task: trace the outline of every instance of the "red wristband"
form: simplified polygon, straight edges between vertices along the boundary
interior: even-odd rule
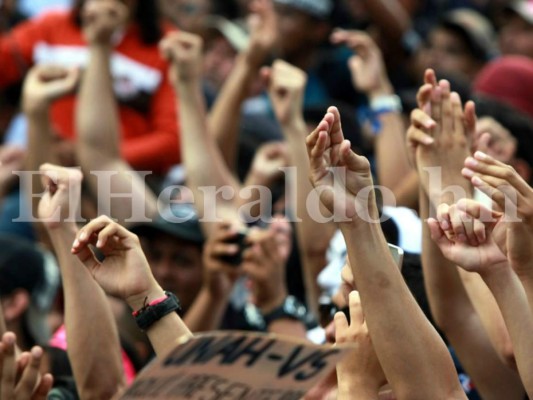
[[[161,303],[167,299],[168,297],[166,294],[164,297],[158,298],[154,300],[149,303],[146,303],[147,299],[146,297],[142,308],[139,310],[132,312],[132,314],[135,318],[136,317],[143,312],[149,307],[154,306]]]

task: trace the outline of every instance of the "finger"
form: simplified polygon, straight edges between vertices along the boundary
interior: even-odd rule
[[[463,218],[462,217],[464,213],[460,212],[456,207],[450,207],[450,221],[452,226],[452,230],[457,241],[464,243],[468,242],[467,241],[466,230],[464,224]]]
[[[424,76],[424,82],[427,84],[429,84],[434,87],[435,86],[437,86],[437,80],[435,72],[433,69],[426,69]]]
[[[473,222],[473,226],[474,234],[476,237],[478,244],[482,244],[487,240],[485,224],[479,220],[474,218]]]
[[[335,339],[336,343],[344,343],[349,340],[348,336],[348,332],[349,326],[347,319],[343,312],[337,312],[334,317],[335,335]]]
[[[452,226],[450,218],[450,208],[451,207],[446,204],[440,204],[437,208],[437,219],[442,230],[446,232],[446,231],[450,231],[452,230]]]
[[[458,209],[457,213],[459,218],[462,222],[464,230],[466,237],[466,241],[472,246],[478,246],[479,243],[475,232],[474,225],[474,219],[465,212]]]
[[[442,134],[449,135],[453,134],[454,122],[453,106],[450,97],[450,83],[446,80],[440,80],[439,86],[441,89],[441,97],[442,101],[441,112],[441,122]]]
[[[106,216],[101,216],[87,223],[83,228],[79,230],[76,238],[80,244],[88,243],[90,240],[94,240],[95,237],[98,237],[98,233],[107,226],[116,223],[112,219]]]
[[[441,250],[450,245],[451,243],[440,226],[439,222],[436,219],[430,218],[427,221],[428,226],[432,240],[438,245]]]
[[[349,295],[350,322],[351,326],[361,326],[364,322],[364,317],[363,310],[359,293],[356,291],[352,291]]]
[[[36,385],[39,373],[43,352],[42,347],[36,346],[31,349],[31,355],[29,363],[27,367],[24,371],[20,381],[17,386],[16,393],[17,398],[23,398],[25,399],[30,398],[33,391]]]
[[[18,382],[30,360],[31,356],[29,352],[26,351],[21,353],[16,361],[17,366],[16,371],[16,382]]]
[[[461,101],[460,96],[455,92],[450,93],[450,99],[452,110],[453,117],[452,118],[452,123],[451,132],[455,135],[460,137],[464,137],[465,133],[465,128],[464,115]]]
[[[436,122],[437,126],[432,132],[433,137],[439,134],[442,129],[442,88],[438,87],[433,88],[431,94],[431,98],[430,102],[431,106],[431,118]]]
[[[325,131],[320,131],[316,142],[309,155],[310,163],[310,167],[311,171],[318,171],[324,168],[324,162],[323,157],[326,149],[328,138],[328,133]]]
[[[417,103],[418,108],[425,111],[429,111],[427,107],[430,101],[432,89],[433,89],[433,85],[429,84],[423,84],[425,85],[421,86],[417,93],[416,97]]]
[[[486,154],[489,150],[489,148],[491,137],[490,133],[482,133],[477,142],[475,150],[478,151],[484,152]]]
[[[336,107],[333,106],[328,108],[328,114],[333,114],[333,119],[332,124],[330,124],[331,128],[329,132],[330,132],[330,139],[332,144],[340,144],[344,140],[344,136],[342,130],[341,117],[339,111]]]
[[[434,143],[434,139],[429,135],[423,131],[413,126],[410,126],[407,131],[407,139],[410,145],[411,146],[416,147],[416,145],[424,145],[428,146]]]
[[[475,103],[471,101],[468,101],[465,106],[464,115],[464,119],[465,133],[469,140],[473,140],[476,132],[476,127],[477,119]]]
[[[471,180],[472,185],[484,193],[496,203],[501,210],[505,210],[508,205],[506,202],[506,197],[502,191],[503,185],[501,184],[494,184],[488,181],[490,178],[486,176],[481,176],[475,175]]]
[[[366,157],[357,155],[351,148],[351,144],[349,140],[344,140],[341,145],[340,152],[341,158],[341,162],[345,165],[352,171],[364,172],[368,172],[370,167],[369,161]]]
[[[14,397],[16,366],[15,357],[15,348],[16,336],[11,332],[7,332],[2,336],[2,341],[4,349],[3,356],[3,366],[0,395],[1,400],[14,398]]]
[[[53,385],[53,376],[48,373],[43,376],[42,377],[31,398],[31,400],[45,400]]]

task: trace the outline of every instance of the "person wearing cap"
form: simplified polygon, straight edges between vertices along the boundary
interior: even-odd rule
[[[165,290],[173,293],[179,297],[182,309],[185,314],[201,289],[203,278],[203,270],[202,255],[204,240],[199,221],[193,206],[186,203],[175,203],[165,209],[153,222],[141,224],[132,227],[131,231],[139,236],[141,244],[155,278]]]
[[[0,247],[2,251],[0,255],[0,297],[7,329],[15,333],[18,339],[18,343],[21,349],[26,350],[33,346],[46,344],[51,332],[47,322],[47,317],[54,300],[59,281],[57,268],[43,252],[30,242],[18,237],[6,235],[0,235]]]
[[[494,31],[489,21],[483,16],[475,11],[467,9],[457,9],[445,15],[437,26],[428,33],[427,45],[418,52],[416,60],[419,71],[418,76],[422,76],[425,68],[432,68],[441,74],[455,74],[472,80],[484,65],[496,55],[494,42],[495,36]]]
[[[502,54],[507,55],[521,55],[533,58],[533,1],[527,0],[512,1],[503,11],[499,35],[499,44]]]

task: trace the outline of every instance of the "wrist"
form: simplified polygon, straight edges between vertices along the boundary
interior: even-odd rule
[[[338,391],[339,399],[377,399],[379,394],[380,385],[376,382],[375,384],[371,376],[354,376],[352,375],[344,377],[337,371],[339,384],[338,387]]]
[[[48,119],[48,115],[50,106],[50,102],[45,99],[39,99],[24,99],[23,101],[22,108],[24,113],[28,119],[39,120]]]
[[[139,310],[143,308],[147,304],[155,300],[160,298],[165,297],[165,293],[163,289],[154,281],[149,289],[133,295],[127,297],[125,300],[130,307],[134,312]]]
[[[54,223],[50,224],[45,222],[44,225],[50,236],[52,240],[56,239],[61,240],[66,236],[71,237],[76,235],[78,231],[78,225],[74,222],[66,222]]]
[[[507,286],[507,284],[512,278],[513,271],[510,267],[508,262],[504,261],[490,266],[486,268],[482,271],[479,274],[490,289],[497,288],[503,286]]]
[[[391,96],[395,94],[394,88],[393,87],[391,83],[387,80],[381,82],[379,86],[368,91],[367,94],[368,99],[371,101],[382,96]]]

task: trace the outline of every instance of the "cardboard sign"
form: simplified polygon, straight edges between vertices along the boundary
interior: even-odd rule
[[[350,352],[351,346],[320,346],[292,338],[268,334],[241,332],[212,332],[198,335],[186,342],[179,345],[165,357],[157,360],[146,368],[120,398],[124,400],[142,399],[167,400],[173,399],[202,400],[297,400],[302,398],[305,393],[333,371],[338,361]]]

